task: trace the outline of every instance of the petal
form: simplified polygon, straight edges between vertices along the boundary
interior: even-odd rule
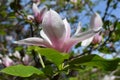
[[[37,4],[33,3],[33,4],[32,8],[35,16],[39,16],[37,15],[41,12],[40,11],[37,6]]]
[[[51,10],[47,12],[44,17],[42,23],[44,33],[46,34],[51,41],[54,46],[58,46],[62,45],[64,38],[65,40],[65,35],[66,33],[64,24],[61,18],[58,13],[53,10]]]
[[[101,18],[99,14],[97,13],[95,13],[91,18],[90,24],[91,28],[97,31],[98,30],[103,26],[103,23]]]
[[[69,40],[65,41],[63,46],[61,50],[61,52],[66,52],[66,53],[70,52],[71,48],[76,44],[79,42],[75,39],[71,38]]]
[[[82,45],[83,46],[87,46],[92,42],[94,35],[96,35],[101,29],[103,24],[100,16],[98,16],[100,15],[96,13],[91,17],[91,21],[90,24],[92,29],[87,30],[89,31],[84,32],[80,32],[80,30],[76,31],[78,32],[74,34],[77,34],[73,36],[74,38],[75,39],[79,42],[83,41],[82,42],[81,46]]]
[[[42,29],[40,32],[40,35],[45,41],[46,39],[47,43],[48,41],[51,46],[52,44],[50,40],[44,32]]]
[[[101,42],[102,40],[102,36],[98,34],[96,34],[93,39],[92,43],[95,44],[97,44]]]
[[[88,31],[80,33],[75,36],[71,37],[73,38],[79,42],[80,42],[87,39],[92,37],[97,34],[100,30],[96,31],[95,31],[91,29],[88,30]]]
[[[93,36],[89,38],[83,41],[82,40],[81,46],[87,47],[89,44],[90,46],[90,44],[92,41],[94,37]]]
[[[27,19],[30,20],[34,20],[34,16],[30,15],[27,15]]]
[[[22,60],[26,66],[27,65],[30,63],[30,58],[26,53],[25,55],[22,59]]]
[[[6,67],[10,66],[14,64],[13,60],[7,56],[3,57],[3,63]]]
[[[64,19],[63,22],[65,26],[66,32],[66,39],[65,40],[69,39],[70,38],[71,30],[70,25],[67,20],[68,19]]]
[[[78,26],[76,32],[75,31],[74,35],[78,35],[76,34],[81,33],[81,23],[79,21]]]
[[[81,34],[77,34],[77,35],[72,37],[64,43],[63,50],[61,51],[68,52],[69,52],[73,46],[82,41],[89,38],[93,37],[95,33],[93,34],[90,33],[94,30],[88,30],[90,31],[79,33]]]
[[[42,18],[43,16],[47,11],[48,10],[46,6],[42,7],[40,10],[40,14]]]
[[[44,7],[40,9],[40,11],[35,17],[36,22],[41,23],[45,13],[47,12],[47,7],[45,5]]]
[[[51,47],[49,43],[41,38],[33,37],[29,38],[28,38],[21,40],[13,42],[16,44],[20,44],[31,45],[38,46]]]
[[[13,56],[19,59],[21,59],[21,56],[19,52],[17,51],[16,50],[13,54]]]

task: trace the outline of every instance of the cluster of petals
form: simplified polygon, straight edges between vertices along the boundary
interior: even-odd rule
[[[28,45],[41,46],[49,48],[52,48],[58,50],[58,51],[67,53],[70,52],[71,48],[78,43],[83,41],[84,40],[85,40],[94,36],[101,30],[103,24],[101,18],[98,13],[93,14],[93,16],[91,18],[90,24],[91,28],[88,30],[84,32],[81,32],[81,27],[79,24],[77,29],[76,31],[72,36],[71,31],[70,25],[66,19],[62,20],[62,19],[59,14],[55,11],[51,9],[45,13],[43,18],[42,21],[42,30],[40,32],[41,37],[32,37],[17,41],[16,41],[13,43],[20,44],[24,44]]]
[[[31,63],[30,63],[32,59],[30,58],[31,57],[26,54],[22,57],[21,56],[19,52],[17,50],[14,54],[13,52],[12,55],[3,55],[5,56],[1,55],[0,57],[1,63],[0,64],[2,64],[6,67],[7,67],[18,64],[31,65]],[[12,58],[11,59],[11,57],[12,57]]]
[[[101,18],[98,13],[94,13],[96,14],[92,16],[90,22],[90,28],[94,29],[95,30],[100,29],[102,27],[103,23]],[[97,44],[101,42],[102,40],[102,35],[101,37],[100,32],[97,33],[93,36],[89,38],[82,41],[81,46],[85,46],[85,47],[89,45],[90,45],[91,41],[93,44]]]
[[[96,34],[93,39],[92,43],[95,44],[97,44],[101,42],[102,40],[102,36],[100,34]]]
[[[30,15],[27,16],[28,21],[29,20],[32,20],[37,23],[40,24],[42,21],[44,15],[47,11],[47,7],[45,6],[40,9],[39,9],[37,4],[33,3],[32,9],[34,14],[34,16]]]

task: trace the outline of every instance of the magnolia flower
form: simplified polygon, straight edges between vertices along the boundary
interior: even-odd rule
[[[26,54],[23,56],[22,57],[18,51],[15,51],[12,56],[16,57],[16,62],[14,59],[14,63],[17,64],[21,64],[21,63],[25,65],[31,65],[33,63],[32,58],[28,55]]]
[[[20,57],[20,54],[17,50],[14,54],[13,52],[13,55],[11,55],[13,58],[11,58],[7,55],[6,54],[4,58],[3,56],[0,60],[0,64],[2,64],[6,67],[18,64],[30,65],[34,65],[34,62],[30,56],[26,54],[22,57],[21,55]],[[14,57],[15,57],[16,58],[14,58]]]
[[[13,65],[14,63],[14,61],[10,58],[8,58],[10,57],[6,55],[2,60],[3,60],[2,63],[5,64],[3,65],[7,67]]]
[[[39,10],[37,6],[37,4],[33,3],[32,10],[33,8],[34,18],[32,15],[28,15],[27,18],[29,20],[35,20],[35,22],[40,23],[42,22],[43,17],[47,10],[47,7],[44,7]]]
[[[26,53],[25,55],[22,60],[23,60],[24,64],[27,65],[29,64],[31,60],[30,55],[29,57]]]
[[[19,59],[21,59],[21,56],[19,52],[17,51],[16,50],[13,54],[13,56]]]
[[[71,29],[69,24],[66,19],[62,20],[59,14],[53,10],[50,9],[50,10],[46,12],[46,15],[45,13],[42,23],[42,27],[43,25],[41,32],[40,31],[41,38],[35,37],[33,37],[17,41],[14,42],[17,44],[24,44],[29,45],[42,46],[55,49],[61,52],[69,52],[71,48],[71,47],[80,42],[84,40],[93,36],[100,31],[101,27],[101,25],[97,25],[100,27],[94,28],[92,28],[85,32],[81,32],[81,30],[80,32],[81,26],[79,25],[77,30],[76,30],[75,34],[71,36]],[[96,19],[97,18],[99,18],[98,15],[94,14],[93,16],[94,18],[90,20],[93,20],[91,21],[93,26],[95,26],[96,25],[96,21],[98,24],[98,20],[97,22]]]
[[[101,42],[102,40],[102,36],[98,34],[96,34],[93,39],[92,42],[93,44],[97,44]]]
[[[95,13],[91,18],[90,23],[90,27],[96,31],[98,30],[102,27],[103,23],[101,18],[98,13]],[[103,37],[99,37],[99,41],[97,39],[95,39],[99,36],[97,35],[101,36],[99,34],[98,32],[96,35],[89,37],[91,38],[86,39],[83,41],[82,41],[81,45],[86,47],[87,46],[93,41],[95,40],[96,41],[97,40],[97,42],[100,42],[102,39],[102,38]]]

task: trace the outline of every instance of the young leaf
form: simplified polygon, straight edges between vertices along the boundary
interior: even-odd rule
[[[101,68],[107,71],[111,71],[116,69],[118,65],[118,62],[120,62],[120,59],[118,58],[110,60],[106,59],[103,58],[97,55],[93,54],[92,55],[88,55],[80,57],[70,61],[69,63],[71,67],[74,66],[86,65],[87,66],[95,66],[99,68]],[[114,65],[114,66],[113,67],[113,65]]]
[[[4,73],[15,76],[24,77],[29,77],[34,74],[40,75],[44,75],[44,73],[40,70],[32,66],[31,66],[18,65],[14,66],[7,67],[1,70],[0,72]]]
[[[69,58],[69,54],[61,53],[53,49],[47,48],[42,48],[36,47],[35,50],[37,52],[43,56],[45,56],[48,60],[52,62],[58,66],[64,61],[64,60]]]

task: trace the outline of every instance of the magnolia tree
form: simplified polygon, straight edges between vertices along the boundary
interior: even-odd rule
[[[5,80],[41,80],[67,80],[65,79],[72,80],[115,80],[115,78],[120,78],[118,72],[119,74],[119,63],[120,61],[119,54],[120,48],[119,50],[120,45],[118,33],[120,29],[119,17],[109,12],[109,8],[114,8],[111,10],[117,9],[117,7],[119,0],[117,1],[108,0],[104,1],[94,1],[84,0],[86,1],[78,0],[68,0],[64,1],[60,0],[51,1],[37,0],[27,1],[17,0],[11,1],[2,0],[0,3],[1,9],[0,18],[1,16],[0,23],[1,28],[0,33],[0,38],[1,43],[0,44],[1,48],[0,59],[0,79]],[[107,4],[105,10],[99,11],[94,11],[93,4],[97,2],[99,3],[102,2]],[[83,21],[78,18],[83,14],[87,19]],[[110,16],[113,21],[111,21],[105,17]],[[107,53],[113,57],[106,57]],[[99,15],[103,12],[103,16]],[[89,11],[85,10],[86,7]],[[88,16],[92,16],[89,18],[88,20]]]

